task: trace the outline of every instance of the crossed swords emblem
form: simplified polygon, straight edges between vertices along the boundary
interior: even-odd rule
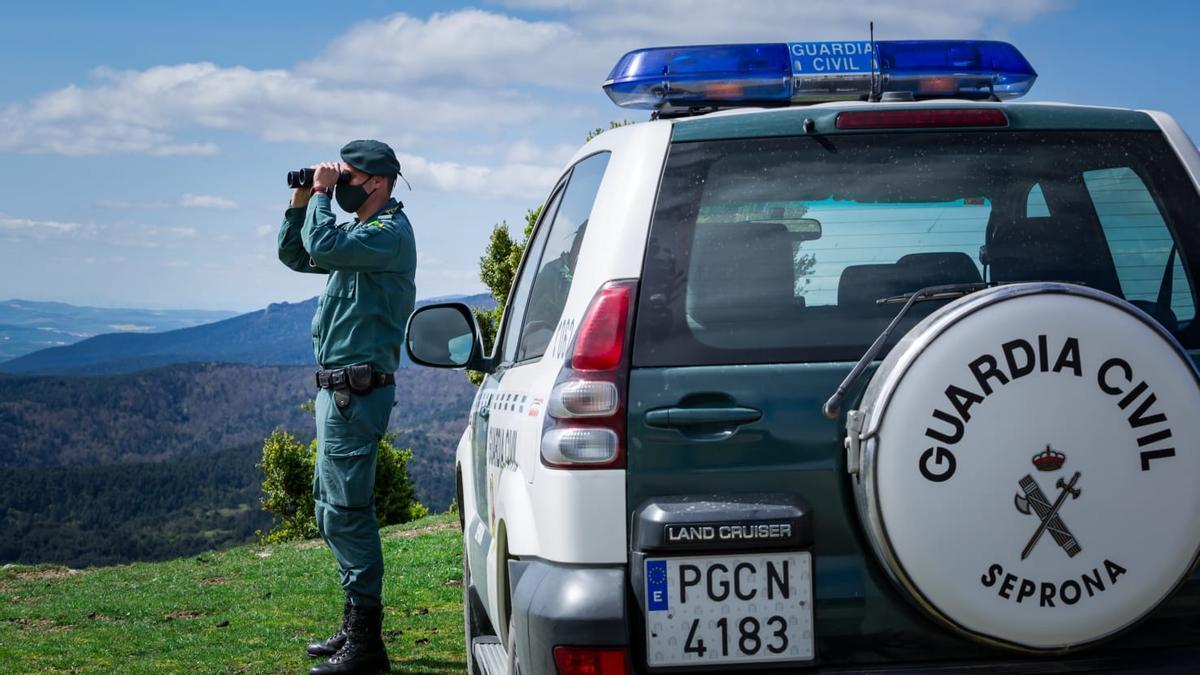
[[[1072,558],[1083,550],[1059,515],[1060,510],[1068,496],[1075,500],[1082,492],[1076,485],[1080,477],[1080,472],[1075,472],[1069,482],[1060,477],[1055,486],[1060,491],[1052,505],[1033,477],[1028,474],[1018,482],[1023,493],[1019,493],[1014,496],[1014,502],[1017,509],[1024,514],[1035,513],[1041,522],[1023,550],[1021,556],[1022,561],[1027,558],[1044,533],[1048,530],[1056,543]]]

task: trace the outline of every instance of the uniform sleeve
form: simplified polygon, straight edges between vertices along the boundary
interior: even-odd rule
[[[327,274],[328,270],[318,266],[314,263],[304,246],[301,239],[301,230],[304,223],[305,209],[300,207],[287,208],[278,236],[278,255],[281,262],[291,269],[300,272]]]
[[[303,246],[318,266],[328,270],[351,271],[383,271],[393,263],[403,237],[391,221],[387,219],[351,229],[336,228],[336,219],[331,209],[328,196],[319,193],[310,201],[301,232]]]

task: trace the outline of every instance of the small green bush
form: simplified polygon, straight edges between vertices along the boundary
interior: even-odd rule
[[[312,487],[316,460],[317,440],[305,445],[285,431],[277,430],[264,441],[262,460],[257,466],[263,473],[261,504],[266,511],[274,516],[275,523],[268,533],[258,532],[261,542],[270,543],[313,538],[318,535],[315,519]],[[413,454],[410,449],[399,450],[394,446],[395,434],[388,434],[379,443],[375,485],[376,513],[380,527],[407,522],[428,515],[428,509],[416,499],[406,467]]]
[[[274,517],[274,524],[270,531],[264,535],[259,531],[260,540],[266,543],[312,538],[317,536],[312,488],[316,456],[316,440],[308,445],[300,443],[292,434],[277,429],[264,441],[262,459],[257,466],[264,474],[260,501],[264,509]]]

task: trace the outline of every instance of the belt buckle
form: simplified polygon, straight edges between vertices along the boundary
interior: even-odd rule
[[[346,373],[344,369],[339,369],[331,372],[331,377],[330,379],[332,388],[338,389],[342,388],[346,385],[347,379]]]

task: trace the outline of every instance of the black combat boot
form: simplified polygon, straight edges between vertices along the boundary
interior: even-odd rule
[[[346,641],[338,651],[325,662],[312,667],[309,671],[309,675],[367,675],[373,673],[388,672],[390,668],[387,654],[382,637],[382,607],[362,607],[352,606],[349,616]]]
[[[343,619],[340,628],[330,637],[322,642],[316,642],[308,644],[306,650],[309,657],[313,658],[330,657],[345,644],[352,604],[348,594],[344,602]]]

